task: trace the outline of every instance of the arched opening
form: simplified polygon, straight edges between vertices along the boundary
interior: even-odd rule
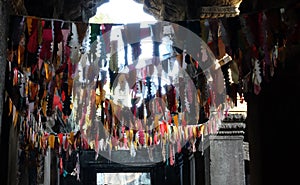
[[[97,10],[96,15],[90,18],[89,21],[91,23],[99,23],[97,24],[106,23],[126,24],[130,23],[151,22],[155,21],[156,19],[151,15],[147,13],[143,10],[143,4],[135,2],[136,1],[130,0],[110,0],[109,2],[102,5],[97,8]]]

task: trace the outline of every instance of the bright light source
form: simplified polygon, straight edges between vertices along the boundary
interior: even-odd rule
[[[132,0],[109,0],[109,2],[104,4],[97,8],[97,12],[96,15],[89,20],[90,23],[117,23],[124,24],[142,22],[149,22],[156,21],[154,17],[144,12],[143,8],[143,4],[141,4],[137,3]]]

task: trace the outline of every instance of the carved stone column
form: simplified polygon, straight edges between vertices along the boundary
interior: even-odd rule
[[[205,172],[205,185],[222,185],[226,184],[235,185],[245,185],[245,176],[244,153],[243,144],[245,124],[243,123],[222,123],[221,127],[217,135],[210,135],[205,139],[204,148]]]
[[[5,81],[6,60],[7,44],[7,39],[8,21],[7,2],[1,0],[0,3],[0,47],[0,116],[2,119],[3,108],[4,95]],[[0,144],[1,142],[1,136],[2,124],[2,120],[1,118],[0,121]]]
[[[4,103],[5,99],[4,101],[5,93],[4,95],[5,83],[5,77],[6,65],[7,41],[8,19],[7,1],[4,1],[0,0],[0,144],[1,150],[0,159],[1,157],[0,166],[0,174],[1,184],[7,184],[8,175],[7,173],[8,169],[8,164],[7,160],[8,158],[8,154],[6,153],[8,149],[8,139],[6,136],[9,134],[2,134],[5,133],[9,133],[9,129],[5,130],[3,128],[4,126],[2,117],[4,110],[3,111]]]

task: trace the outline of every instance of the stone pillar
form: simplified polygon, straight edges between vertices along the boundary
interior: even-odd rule
[[[222,123],[221,127],[217,135],[210,135],[205,139],[204,148],[205,172],[205,185],[222,185],[226,184],[235,185],[245,185],[245,177],[244,154],[243,144],[245,124],[243,123]]]
[[[0,144],[1,150],[0,159],[1,157],[0,166],[0,174],[1,184],[6,185],[8,182],[8,152],[7,150],[9,149],[7,133],[9,133],[9,128],[7,125],[3,124],[3,112],[5,112],[3,108],[4,106],[4,96],[5,82],[6,60],[7,56],[6,55],[7,49],[8,17],[8,4],[6,0],[0,0]],[[5,133],[7,134],[2,134]]]
[[[4,1],[0,0],[0,118],[2,118],[3,110],[4,95],[5,83],[5,79],[6,63],[7,41],[8,20],[8,13],[7,8],[8,10],[7,1]],[[0,119],[0,142],[1,144],[1,139],[2,123],[2,119]]]
[[[46,155],[44,161],[44,185],[50,185],[51,179],[51,151],[50,147],[48,147]]]

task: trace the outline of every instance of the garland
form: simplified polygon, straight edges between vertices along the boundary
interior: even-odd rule
[[[148,148],[159,147],[164,144],[162,155],[167,160],[170,165],[174,165],[175,144],[179,153],[187,141],[194,145],[195,141],[204,135],[216,133],[222,117],[222,110],[218,107],[214,108],[216,113],[209,115],[210,108],[204,109],[204,106],[214,105],[206,83],[203,87],[195,82],[204,80],[197,61],[193,60],[191,56],[184,54],[181,62],[186,66],[186,73],[182,77],[180,86],[170,75],[175,67],[174,60],[168,59],[159,64],[159,42],[154,41],[152,53],[155,59],[154,65],[138,68],[135,65],[141,53],[141,44],[139,40],[131,45],[134,64],[126,65],[130,72],[126,73],[119,69],[118,45],[116,41],[107,43],[107,37],[103,38],[105,34],[109,34],[106,29],[111,29],[111,26],[92,24],[85,29],[75,23],[67,24],[63,22],[24,17],[20,19],[13,19],[16,26],[13,31],[11,39],[17,47],[12,49],[17,54],[8,61],[10,67],[8,71],[10,78],[7,88],[8,93],[17,87],[18,96],[9,93],[12,110],[9,112],[17,118],[19,114],[23,121],[18,122],[15,117],[13,124],[20,129],[24,144],[37,149],[41,154],[45,155],[48,148],[56,150],[59,155],[70,150],[75,151],[79,149],[94,149],[98,155],[100,151],[127,150],[135,157],[137,149]],[[107,90],[115,91],[113,84],[123,83],[135,94],[125,106],[109,98]],[[148,71],[154,74],[155,71],[161,72],[157,79],[158,84],[154,83],[155,79],[147,75]],[[202,98],[196,92],[195,88],[201,88]],[[106,56],[110,51],[108,67],[106,63]],[[60,164],[60,173],[64,174],[63,164]],[[163,81],[168,79],[171,83],[166,85]],[[125,89],[121,84],[119,93]],[[139,98],[141,101],[139,105],[135,100]],[[208,117],[198,115],[204,113]],[[99,54],[100,61],[96,59]],[[128,84],[133,81],[134,85]],[[143,34],[147,36],[146,30]],[[110,50],[106,48],[109,44]],[[137,93],[143,95],[138,97]],[[129,38],[128,31],[126,37]]]

